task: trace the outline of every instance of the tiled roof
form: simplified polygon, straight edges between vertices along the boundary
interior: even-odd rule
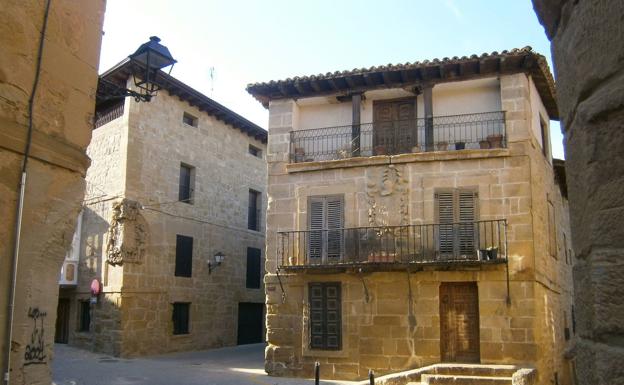
[[[175,96],[182,100],[214,117],[265,143],[267,142],[267,131],[240,115],[208,97],[172,76],[160,71],[157,76],[157,80],[170,95]],[[125,86],[126,80],[131,76],[133,68],[136,64],[126,59],[104,73],[100,77],[123,86]],[[96,104],[100,104],[100,100],[96,100]],[[100,83],[98,87],[103,86]]]
[[[531,74],[551,119],[558,119],[558,112],[554,79],[544,56],[535,52],[528,46],[520,49],[467,56],[428,60],[402,64],[392,64],[307,76],[299,76],[282,80],[249,84],[246,89],[251,94],[267,108],[270,100],[294,98],[294,99],[314,96],[334,94],[344,94],[382,88],[402,87],[430,83],[439,83],[502,74],[525,72]]]

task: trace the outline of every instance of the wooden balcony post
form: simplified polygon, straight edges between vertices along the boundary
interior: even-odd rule
[[[351,146],[352,156],[356,157],[360,155],[360,107],[362,98],[362,94],[352,94],[352,137]]]
[[[434,151],[434,137],[433,118],[433,114],[432,93],[433,85],[425,85],[423,88],[423,100],[424,104],[425,124],[425,141],[426,151]]]

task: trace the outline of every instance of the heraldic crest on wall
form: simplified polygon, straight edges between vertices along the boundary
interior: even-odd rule
[[[146,221],[140,213],[141,206],[138,202],[124,199],[113,204],[113,212],[110,227],[108,231],[108,238],[106,252],[107,262],[112,265],[121,265],[124,263],[141,263],[148,237]]]
[[[377,169],[371,169],[368,177],[366,190],[368,206],[368,221],[370,226],[378,227],[383,226],[392,226],[405,225],[409,224],[408,204],[408,181],[404,178],[402,170],[394,165],[389,165],[381,170]]]

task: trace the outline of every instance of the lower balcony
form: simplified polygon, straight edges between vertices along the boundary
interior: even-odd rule
[[[278,232],[278,259],[281,269],[328,269],[355,267],[368,268],[375,270],[388,270],[430,265],[444,267],[474,266],[507,262],[506,219],[451,223],[396,226],[347,228],[318,230]]]

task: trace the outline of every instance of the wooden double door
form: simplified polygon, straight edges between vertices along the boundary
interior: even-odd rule
[[[374,101],[373,147],[376,155],[392,154],[409,153],[417,143],[416,98],[405,99],[386,101]]]
[[[442,283],[440,287],[440,340],[441,358],[443,362],[452,362],[475,363],[480,362],[479,310],[478,303],[478,290],[476,282],[453,282],[451,283]]]

